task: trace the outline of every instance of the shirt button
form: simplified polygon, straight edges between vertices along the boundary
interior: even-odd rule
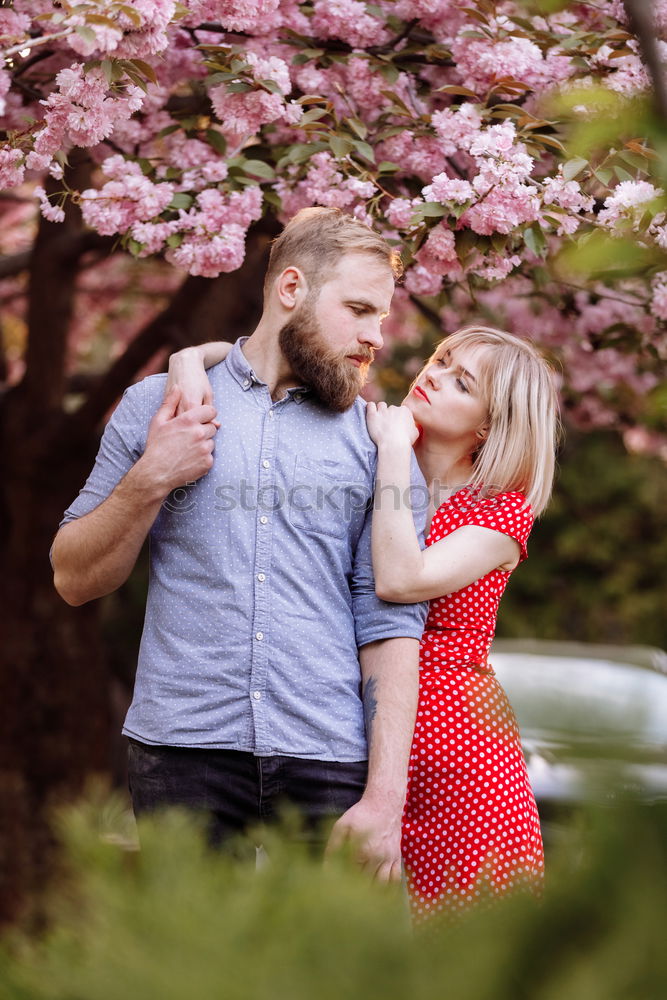
[[[273,419],[274,417],[274,412],[272,408],[270,411],[269,409],[269,417]]]
[[[263,468],[268,469],[270,466],[270,462],[267,460],[263,460],[262,464]]]
[[[261,641],[263,638],[264,637],[262,632],[260,631],[258,631],[255,636],[257,640]]]
[[[256,700],[260,700],[261,698],[261,692],[259,691],[254,691],[253,694],[253,698]]]
[[[244,379],[242,384],[243,386],[243,388],[248,388],[250,385],[251,384],[249,379],[245,378],[247,379]]]
[[[265,574],[260,572],[257,576],[257,580],[260,582],[264,582],[266,578]]]
[[[264,515],[262,515],[259,520],[261,524],[266,524],[268,521],[268,517]]]

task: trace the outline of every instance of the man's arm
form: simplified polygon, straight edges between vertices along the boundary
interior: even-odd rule
[[[212,466],[213,437],[217,429],[213,406],[200,406],[176,417],[181,391],[175,387],[167,396],[151,422],[143,454],[98,507],[76,520],[64,525],[56,535],[52,552],[55,588],[68,603],[75,606],[110,593],[126,580],[134,565],[142,545],[160,509],[162,502],[172,489],[202,477]]]
[[[369,768],[366,789],[360,801],[346,811],[334,826],[329,843],[329,850],[335,849],[348,839],[357,840],[359,861],[381,881],[396,880],[401,877],[401,822],[406,792],[407,768],[414,726],[418,693],[418,640],[410,638],[391,638],[370,643],[360,649],[363,699],[369,749]]]

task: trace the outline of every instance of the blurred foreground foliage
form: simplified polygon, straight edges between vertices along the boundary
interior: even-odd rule
[[[400,888],[372,885],[342,856],[323,867],[282,830],[263,838],[271,860],[259,868],[207,850],[193,821],[175,812],[141,825],[142,851],[133,850],[124,828],[129,820],[120,800],[90,801],[64,813],[60,823],[67,872],[51,890],[49,930],[37,935],[13,932],[0,947],[0,996],[17,1000],[114,1000],[137,997],[147,1000],[299,1000],[432,999],[434,995],[465,1000],[652,1000],[667,995],[667,966],[664,931],[667,915],[667,803],[649,806],[628,803],[579,814],[550,864],[545,895],[541,902],[519,897],[470,916],[457,927],[413,934]]]

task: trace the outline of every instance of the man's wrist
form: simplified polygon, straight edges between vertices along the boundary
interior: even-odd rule
[[[163,474],[156,474],[144,454],[135,464],[120,483],[116,489],[118,495],[140,508],[149,508],[159,506],[167,496],[172,488]]]

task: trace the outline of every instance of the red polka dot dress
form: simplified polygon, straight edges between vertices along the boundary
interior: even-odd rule
[[[511,573],[496,569],[462,590],[431,601],[420,651],[420,695],[410,763],[407,801],[403,821],[402,847],[414,919],[418,922],[438,912],[449,917],[464,908],[522,885],[539,888],[543,873],[543,854],[539,819],[522,752],[519,733],[514,713],[486,658],[494,635],[498,605]],[[519,541],[522,561],[527,556],[526,542],[534,520],[522,494],[508,491],[493,497],[473,496],[467,488],[450,497],[435,513],[426,543],[428,547],[464,525],[478,525],[505,533]]]

